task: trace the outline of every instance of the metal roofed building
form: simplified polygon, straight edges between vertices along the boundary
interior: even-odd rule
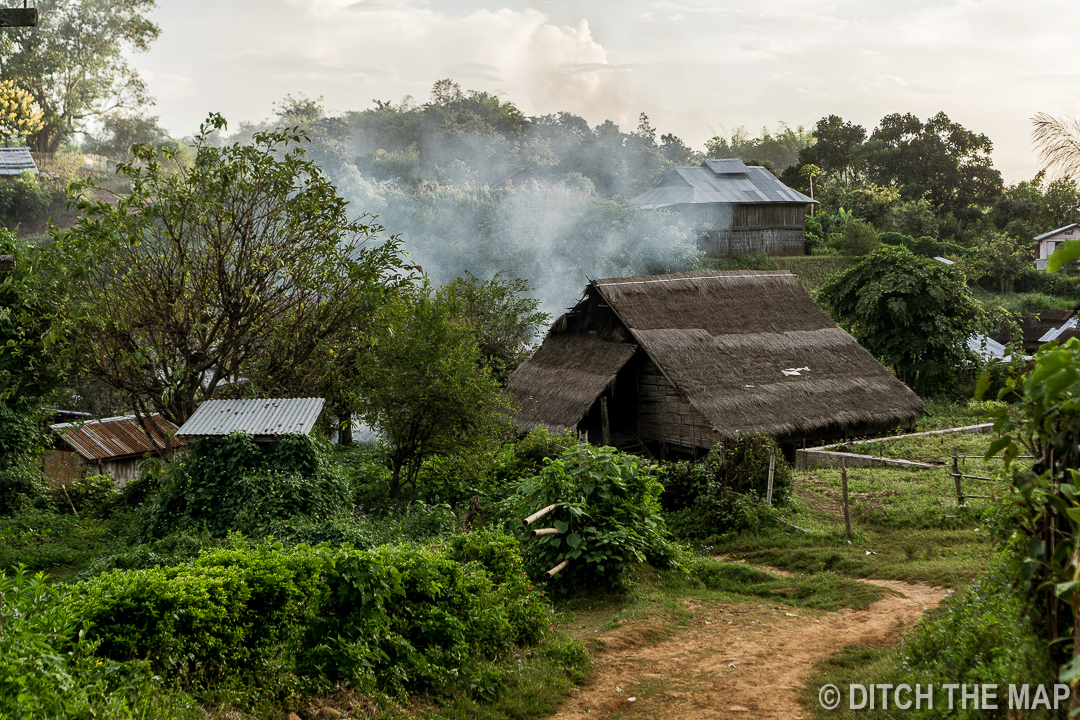
[[[177,432],[178,436],[187,438],[196,437],[226,435],[236,432],[251,435],[256,442],[268,442],[285,435],[307,435],[312,431],[326,401],[322,398],[279,398],[273,399],[214,400],[205,401]]]
[[[25,147],[13,148],[2,147],[0,150],[0,176],[16,176],[27,171],[37,173],[38,169],[29,149]]]
[[[818,204],[809,197],[786,186],[764,167],[745,165],[740,159],[707,160],[697,167],[675,167],[663,177],[657,187],[633,198],[630,202],[645,209],[667,209],[677,213],[694,227],[711,230],[701,243],[701,249],[711,257],[722,257],[733,254],[805,255],[805,211],[808,204]]]
[[[135,415],[94,420],[52,424],[50,428],[56,436],[55,448],[43,457],[44,471],[55,482],[68,482],[80,480],[87,472],[110,476],[121,487],[139,476],[139,464],[146,454],[159,456],[167,441],[173,450],[186,444],[176,436],[177,426],[156,414],[147,418],[146,423],[156,437],[152,443]]]
[[[1080,239],[1080,224],[1073,223],[1040,235],[1034,238],[1037,245],[1036,270],[1045,270],[1050,256],[1066,241]]]

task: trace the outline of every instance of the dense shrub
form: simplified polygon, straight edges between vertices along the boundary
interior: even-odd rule
[[[61,191],[55,191],[43,185],[33,173],[25,172],[15,177],[0,181],[0,220],[12,223],[44,219],[49,212],[62,206],[67,196]]]
[[[1055,296],[1069,298],[1075,301],[1080,301],[1080,277],[1065,275],[1061,273],[1054,273],[1040,272],[1031,267],[1017,276],[1014,282],[1013,288],[1016,293],[1042,293]]]
[[[301,546],[287,551],[279,545],[248,546],[238,540],[233,547],[206,551],[194,561],[175,566],[108,572],[76,586],[75,608],[90,623],[87,637],[95,641],[97,655],[116,662],[145,657],[156,671],[180,678],[191,687],[211,687],[238,681],[259,686],[260,691],[280,698],[298,688],[316,692],[338,682],[358,691],[401,699],[416,692],[442,694],[466,688],[516,645],[538,644],[554,620],[549,603],[525,575],[515,539],[492,531],[456,537],[447,549],[384,546],[372,550]]]
[[[906,247],[914,253],[928,257],[944,257],[948,256],[965,257],[969,255],[971,251],[965,247],[954,243],[939,241],[929,236],[923,236],[916,238],[896,232],[885,232],[878,237],[883,244]]]
[[[9,405],[0,399],[0,515],[11,515],[43,492],[42,474],[33,466],[33,453],[39,442],[39,434],[31,407]]]
[[[565,560],[570,564],[559,576],[559,587],[588,586],[623,586],[632,567],[647,560],[660,565],[669,564],[677,551],[669,542],[658,499],[662,488],[654,477],[653,467],[640,458],[607,448],[577,445],[564,451],[558,459],[549,461],[540,474],[522,482],[507,503],[507,514],[514,522],[550,504],[558,505],[537,525],[557,528],[561,533],[524,540],[523,558],[528,571],[534,579]]]
[[[289,436],[270,444],[258,445],[247,435],[236,434],[223,438],[202,438],[189,448],[189,457],[173,463],[164,475],[161,493],[148,521],[147,532],[150,537],[160,537],[180,529],[205,529],[219,537],[233,530],[260,537],[274,521],[301,516],[318,520],[328,519],[348,507],[351,491],[344,469],[328,461],[313,439],[306,436]]]
[[[65,586],[47,584],[43,575],[30,576],[21,567],[9,576],[0,575],[0,717],[26,719],[69,718],[73,719],[107,718],[121,720],[129,718],[199,718],[191,698],[165,691],[143,662],[103,662],[95,656],[98,644],[83,633],[86,629],[77,606],[70,602],[72,594]]]
[[[773,513],[765,504],[770,456],[776,456],[773,489],[773,504],[781,506],[787,499],[793,474],[775,442],[769,437],[753,437],[722,443],[699,462],[683,462],[668,464],[661,469],[658,478],[664,487],[660,500],[667,517],[668,526],[677,538],[704,539],[715,535],[755,532],[770,524]]]

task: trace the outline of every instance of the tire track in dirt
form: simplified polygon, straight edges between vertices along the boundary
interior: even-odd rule
[[[812,717],[799,701],[801,687],[815,664],[848,645],[888,646],[898,641],[902,633],[912,628],[926,610],[940,603],[948,592],[943,588],[897,581],[863,580],[902,594],[885,596],[865,610],[813,611],[793,607],[687,601],[683,604],[691,614],[690,621],[659,642],[650,642],[649,628],[642,624],[629,624],[589,640],[601,646],[594,654],[594,669],[589,681],[569,698],[554,717],[572,720],[620,717],[665,720],[688,718],[708,720],[727,718],[780,718],[787,720]]]

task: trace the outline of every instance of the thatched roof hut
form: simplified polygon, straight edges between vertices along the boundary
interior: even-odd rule
[[[527,430],[542,424],[556,431],[576,429],[595,441],[638,443],[659,452],[671,451],[694,455],[735,436],[765,434],[790,447],[820,440],[879,433],[899,427],[911,427],[925,409],[921,400],[830,319],[788,271],[733,271],[604,279],[590,282],[581,301],[553,325],[538,352],[512,375],[507,388],[520,405],[519,424]]]

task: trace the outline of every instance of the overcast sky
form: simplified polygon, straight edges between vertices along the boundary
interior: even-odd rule
[[[320,97],[331,114],[368,108],[374,99],[398,102],[405,96],[427,102],[434,81],[449,76],[468,89],[495,92],[530,116],[564,110],[584,116],[593,126],[608,118],[633,131],[643,111],[660,133],[672,132],[698,150],[709,137],[743,126],[753,134],[782,122],[810,127],[824,115],[836,114],[871,131],[885,114],[910,112],[924,119],[939,112],[994,141],[994,162],[1008,184],[1031,178],[1039,167],[1029,138],[1033,113],[1080,116],[1080,3],[1075,0],[727,0],[577,0],[160,0],[153,16],[162,34],[151,50],[131,59],[148,83],[162,125],[177,136],[192,134],[209,111],[221,112],[233,124],[266,119],[286,93]]]

